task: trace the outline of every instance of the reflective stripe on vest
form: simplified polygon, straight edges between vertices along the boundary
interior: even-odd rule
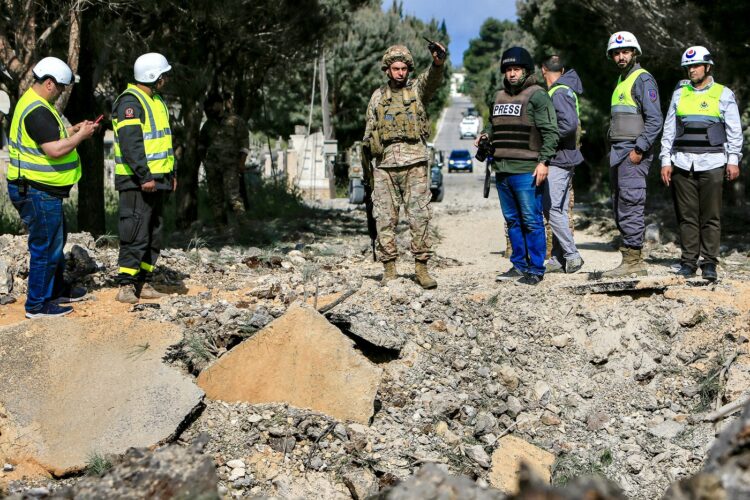
[[[517,94],[511,95],[501,89],[496,95],[495,102],[491,110],[490,117],[492,128],[492,134],[491,141],[494,148],[493,157],[497,159],[519,159],[536,160],[542,144],[540,133],[528,116],[528,106],[531,96],[538,91],[543,90],[540,86],[533,84],[527,87]]]
[[[33,88],[29,88],[18,101],[11,125],[9,137],[9,156],[10,164],[7,175],[7,180],[15,180],[21,177],[50,186],[69,186],[75,184],[81,178],[81,169],[79,157],[75,149],[60,158],[52,158],[45,154],[41,147],[28,135],[24,119],[34,110],[40,107],[45,107],[52,113],[58,124],[61,139],[68,137],[67,131],[56,109],[47,101],[36,93]]]
[[[697,153],[723,152],[726,139],[726,134],[720,110],[720,99],[724,89],[723,85],[713,83],[709,89],[701,92],[697,91],[689,84],[682,87],[676,111],[677,131],[673,147],[673,151]]]
[[[127,94],[135,96],[139,101],[146,115],[146,119],[144,123],[137,122],[141,125],[147,164],[151,174],[164,174],[172,172],[174,167],[174,156],[172,144],[172,136],[169,124],[169,116],[167,108],[160,96],[156,95],[151,97],[135,85],[129,84],[127,89],[115,100],[114,108],[117,108],[120,99]],[[113,124],[115,139],[114,151],[115,157],[115,175],[133,175],[133,171],[122,156],[119,140],[118,129],[134,124],[131,120],[118,121],[115,117]]]
[[[563,84],[557,84],[548,90],[549,95],[552,99],[554,94],[560,89],[568,89],[573,96],[576,106],[576,112],[580,122],[580,113],[579,102],[577,94],[568,86]]]
[[[644,121],[637,104],[632,96],[632,89],[635,82],[638,77],[643,74],[649,74],[646,70],[639,68],[631,73],[625,80],[618,78],[618,83],[611,97],[611,119],[609,135],[610,140],[615,141],[630,141],[634,140],[642,133],[645,128]]]
[[[576,112],[578,120],[575,137],[571,139],[560,137],[557,148],[558,151],[565,149],[579,149],[581,140],[582,132],[580,117],[580,110],[578,96],[570,87],[564,84],[557,84],[548,90],[548,94],[552,100],[554,95],[561,88],[567,89],[572,94],[575,101],[576,108]]]

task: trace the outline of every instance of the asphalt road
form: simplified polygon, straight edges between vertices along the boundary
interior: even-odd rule
[[[476,152],[473,138],[460,139],[459,126],[464,113],[472,104],[469,98],[464,96],[453,97],[452,105],[446,109],[443,118],[440,123],[435,145],[436,149],[444,152],[446,164],[443,169],[445,188],[446,188],[444,203],[448,204],[455,203],[464,204],[470,200],[483,204],[482,193],[482,188],[484,177],[484,165],[474,159],[473,173],[463,172],[448,173],[447,161],[452,149],[468,149],[473,156]],[[493,195],[491,194],[489,200],[493,199]],[[494,199],[498,200],[495,192]]]

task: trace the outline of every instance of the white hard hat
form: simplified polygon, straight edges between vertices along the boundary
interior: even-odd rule
[[[52,78],[56,83],[64,85],[69,85],[79,80],[78,76],[74,75],[70,67],[63,61],[55,57],[45,57],[36,64],[32,70],[34,76],[37,81],[42,81],[48,78]]]
[[[156,53],[146,53],[137,58],[134,65],[134,77],[137,83],[154,83],[165,73],[172,69],[167,60],[162,54]]]
[[[612,50],[623,48],[632,48],[636,50],[637,56],[642,54],[641,48],[636,38],[632,33],[625,31],[621,31],[615,33],[610,36],[607,46],[607,56],[609,57]]]
[[[691,46],[682,54],[681,63],[682,67],[698,64],[703,64],[714,65],[711,54],[708,49],[702,46]]]

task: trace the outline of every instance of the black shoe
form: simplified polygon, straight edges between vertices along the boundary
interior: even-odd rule
[[[30,312],[26,312],[25,316],[30,319],[34,319],[50,317],[58,317],[66,315],[72,312],[74,308],[65,306],[60,306],[56,304],[51,302],[46,302],[38,311]]]
[[[500,273],[496,275],[495,281],[498,282],[508,281],[523,277],[524,273],[521,272],[514,267],[503,273]]]
[[[690,265],[682,262],[679,269],[675,272],[678,276],[682,276],[687,278],[695,276],[696,272],[696,267]]]
[[[713,282],[717,280],[718,276],[716,268],[716,264],[710,263],[706,263],[701,266],[702,276],[704,280]]]
[[[518,283],[529,285],[537,285],[543,280],[544,276],[539,274],[526,273],[523,277],[518,280]]]

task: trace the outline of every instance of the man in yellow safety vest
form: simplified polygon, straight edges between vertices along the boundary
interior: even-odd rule
[[[631,32],[621,31],[611,35],[607,47],[607,55],[618,67],[620,75],[611,99],[611,117],[609,137],[611,143],[610,156],[610,174],[615,222],[622,238],[621,253],[623,262],[614,269],[603,273],[604,277],[622,277],[647,275],[647,268],[643,260],[642,250],[645,226],[646,179],[653,156],[653,147],[662,129],[662,119],[657,82],[637,61],[642,52],[636,37]]]
[[[156,53],[147,53],[139,57],[134,63],[134,84],[129,84],[125,91],[117,98],[113,106],[113,126],[115,134],[115,186],[119,193],[119,233],[120,245],[117,281],[120,288],[115,300],[126,303],[137,303],[139,298],[154,299],[166,295],[154,289],[150,283],[162,243],[163,209],[166,195],[176,189],[176,178],[174,174],[174,157],[168,109],[159,93],[166,83],[171,66],[163,55]]]
[[[64,283],[63,274],[65,265],[63,250],[66,238],[63,203],[73,186],[81,178],[81,167],[76,148],[81,142],[91,137],[97,129],[97,124],[88,120],[66,128],[53,104],[64,91],[65,87],[74,83],[75,78],[69,66],[57,57],[45,57],[32,68],[34,83],[21,97],[15,107],[9,135],[9,163],[7,176],[9,197],[28,230],[28,242],[30,253],[27,296],[25,305],[26,317],[31,318],[62,316],[71,312],[72,307],[59,305],[82,300],[87,292],[83,289]]]
[[[681,82],[673,94],[664,125],[664,131],[661,142],[661,176],[664,183],[672,188],[680,232],[681,260],[678,274],[687,277],[695,275],[700,257],[701,276],[708,281],[715,281],[718,277],[716,268],[720,246],[721,214],[723,179],[733,181],[738,177],[743,144],[743,133],[738,106],[733,91],[713,80],[712,71],[714,62],[709,50],[702,46],[692,46],[683,53],[681,63],[689,79]]]

